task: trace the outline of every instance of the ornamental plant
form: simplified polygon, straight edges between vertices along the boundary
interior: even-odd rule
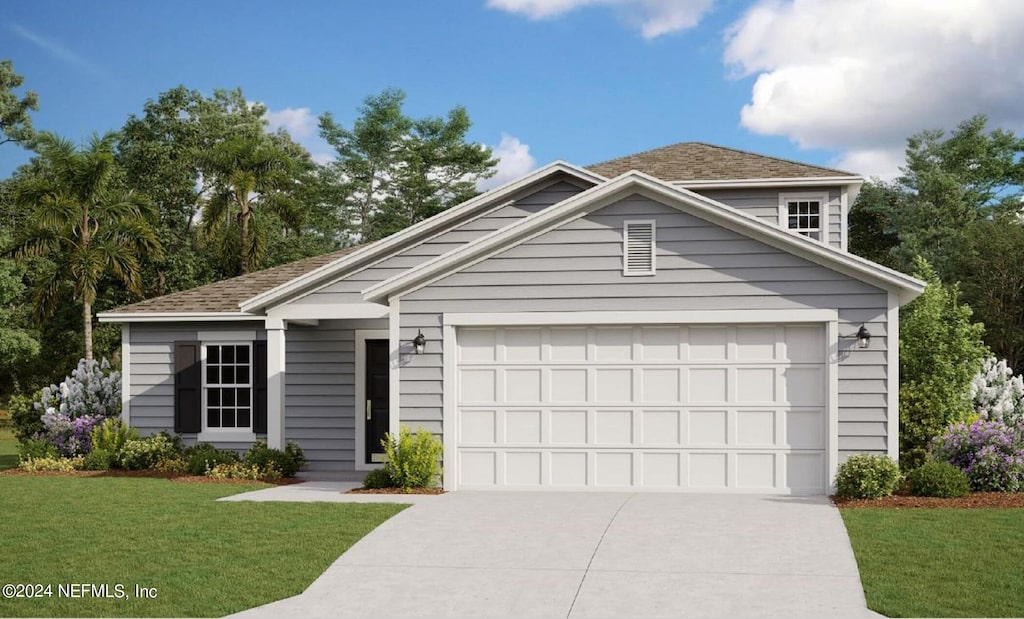
[[[983,419],[1001,421],[1019,428],[1024,427],[1024,376],[1019,375],[1015,376],[1005,360],[998,360],[994,357],[988,357],[983,361],[981,369],[975,374],[970,386],[970,394],[975,412]]]
[[[435,436],[421,427],[414,435],[409,427],[403,424],[398,437],[388,434],[382,442],[386,456],[383,468],[395,486],[400,487],[407,491],[412,488],[432,487],[440,477],[440,468],[439,461],[443,452],[443,446]]]
[[[58,385],[51,385],[42,389],[39,401],[34,403],[34,408],[40,416],[43,427],[38,436],[52,443],[62,455],[70,457],[87,453],[91,450],[90,434],[93,428],[105,419],[119,415],[121,402],[121,374],[111,368],[106,358],[101,361],[82,359],[75,370]]]
[[[875,499],[891,495],[900,485],[902,478],[899,467],[892,459],[885,455],[863,454],[856,454],[851,456],[839,467],[835,481],[838,496],[846,498]]]
[[[966,473],[972,489],[977,491],[1018,492],[1024,490],[1024,432],[1021,428],[1008,425],[1002,421],[980,419],[969,425],[965,423],[952,424],[933,444],[933,454],[937,459],[949,462]]]

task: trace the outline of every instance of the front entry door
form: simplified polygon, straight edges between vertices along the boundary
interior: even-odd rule
[[[384,453],[381,444],[389,428],[389,340],[366,340],[366,346],[365,425],[366,463],[383,462]]]

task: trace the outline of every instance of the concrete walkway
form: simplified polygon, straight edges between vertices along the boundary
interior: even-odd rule
[[[689,617],[878,617],[867,610],[853,554],[838,512],[824,497],[805,498],[679,494],[560,493],[457,493],[418,499],[417,504],[389,520],[350,549],[301,595],[235,615],[253,619],[326,617]],[[292,485],[293,493],[311,492]]]

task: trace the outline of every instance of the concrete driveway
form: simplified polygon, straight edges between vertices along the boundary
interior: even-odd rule
[[[650,617],[879,616],[867,610],[853,554],[840,515],[824,497],[809,498],[678,494],[560,493],[455,493],[417,504],[389,520],[346,552],[301,595],[238,614],[246,618],[329,617]]]

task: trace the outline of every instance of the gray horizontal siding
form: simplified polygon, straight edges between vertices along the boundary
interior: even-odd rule
[[[887,294],[883,291],[818,265],[636,195],[594,212],[402,297],[401,338],[408,341],[421,329],[431,344],[424,355],[413,355],[400,371],[402,387],[401,416],[404,422],[441,432],[441,328],[443,312],[707,310],[826,308],[838,309],[841,335],[852,335],[864,323],[873,334],[869,349],[849,348],[842,352],[839,365],[839,448],[845,452],[864,451],[885,452],[887,437]],[[657,218],[657,275],[649,277],[622,276],[622,222],[624,218]],[[773,207],[777,213],[778,194],[773,194]]]
[[[286,384],[285,439],[300,444],[309,462],[308,469],[314,471],[353,470],[355,457],[354,385],[355,365],[355,329],[387,329],[387,320],[325,321],[318,327],[290,326],[286,334],[287,367]],[[255,330],[258,323],[204,323],[199,325],[133,324],[131,330],[131,423],[146,435],[164,430],[173,431],[174,403],[174,387],[173,354],[175,341],[196,341],[201,331]],[[215,443],[219,448],[246,450],[249,443]],[[195,442],[196,434],[183,435],[187,445]],[[265,339],[265,332],[259,329],[257,339]]]
[[[450,251],[478,238],[581,192],[582,188],[563,180],[515,198],[512,203],[501,206],[476,218],[461,224],[422,243],[418,244],[295,301],[298,304],[350,303],[362,300],[360,291],[377,282],[382,281],[424,261]]]
[[[321,321],[317,327],[289,327],[286,336],[286,350],[285,437],[301,446],[310,462],[309,469],[315,471],[330,471],[353,470],[355,462],[355,419],[354,406],[355,384],[355,330],[360,329],[387,330],[387,319],[380,320],[346,321],[333,320]]]
[[[257,331],[257,339],[265,339],[265,333],[258,322],[246,322],[228,323],[219,322],[215,323],[187,323],[183,324],[161,323],[147,324],[134,322],[130,329],[130,423],[145,436],[165,430],[173,433],[174,423],[174,342],[179,341],[196,341],[202,331]],[[246,449],[249,445],[233,444],[224,448]],[[187,443],[195,441],[195,434],[183,435]]]
[[[774,187],[768,188],[734,189],[696,189],[695,192],[759,218],[774,225],[780,225],[778,218],[780,193],[808,193],[827,192],[828,202],[827,206],[828,220],[826,235],[828,243],[833,247],[841,248],[841,190],[838,186],[819,189],[795,187],[787,188]]]

